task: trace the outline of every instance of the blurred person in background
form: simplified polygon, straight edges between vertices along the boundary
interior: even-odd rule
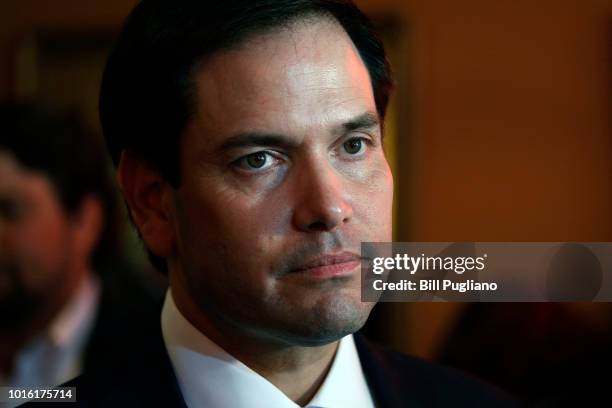
[[[153,296],[139,284],[138,279],[124,271],[110,270],[116,264],[120,242],[118,238],[119,226],[115,190],[110,182],[107,163],[103,150],[83,128],[74,115],[58,115],[27,104],[1,103],[0,108],[0,385],[15,387],[58,385],[89,369],[103,364],[108,357],[107,350],[115,346],[118,332],[123,334],[122,345],[128,339],[136,339],[139,328],[137,316],[154,305]]]

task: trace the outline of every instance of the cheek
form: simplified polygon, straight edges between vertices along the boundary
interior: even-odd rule
[[[282,209],[280,204],[271,201],[266,206],[239,194],[227,193],[216,195],[214,200],[191,200],[183,209],[180,219],[178,246],[178,256],[182,271],[193,297],[205,303],[221,307],[230,315],[245,316],[260,309],[260,304],[274,292],[274,280],[270,272],[275,263],[275,257],[282,243],[278,218],[278,214]]]
[[[283,241],[283,235],[286,230],[287,208],[282,199],[274,199],[268,196],[264,197],[249,196],[240,192],[226,190],[205,197],[193,195],[191,200],[185,198],[180,222],[179,243],[181,252],[187,252],[201,268],[208,265],[229,270],[236,269],[241,271],[239,280],[251,275],[260,275],[268,267],[272,256]],[[224,275],[222,279],[233,279],[237,273]]]
[[[13,247],[16,255],[24,259],[37,260],[41,263],[47,263],[53,260],[55,249],[55,245],[58,241],[58,232],[54,226],[44,222],[42,223],[31,223],[21,226],[14,236]]]
[[[364,229],[369,232],[365,235],[369,241],[391,241],[392,237],[393,180],[390,169],[385,161],[380,163],[369,175],[366,183],[360,184],[360,190],[358,199],[354,201],[355,213],[359,215],[358,220],[362,225]]]
[[[32,219],[18,227],[12,236],[10,252],[10,256],[15,263],[26,286],[31,288],[45,286],[50,279],[61,279],[62,274],[67,268],[66,260],[70,253],[70,244],[67,227],[54,217],[48,216]]]

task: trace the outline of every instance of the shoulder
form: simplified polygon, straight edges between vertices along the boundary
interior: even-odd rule
[[[84,374],[61,386],[64,387],[71,387],[75,389],[76,402],[45,402],[45,407],[54,408],[58,407],[77,408],[129,408],[161,406],[171,408],[186,408],[178,389],[173,387],[173,383],[165,384],[155,380],[147,382],[150,377],[143,373],[142,378],[135,378],[133,372],[131,378],[121,375],[113,378],[111,373],[107,373],[105,378],[98,375]],[[31,402],[22,406],[35,408],[40,404]]]
[[[102,344],[105,348],[100,347],[94,350],[100,362],[80,376],[62,386],[75,388],[76,402],[56,403],[46,403],[45,407],[93,408],[152,407],[160,406],[172,408],[185,406],[176,378],[163,341],[158,313],[150,314],[134,324],[141,333],[132,338],[129,334],[133,332],[115,331],[116,340]]]
[[[372,392],[381,406],[398,407],[411,403],[415,406],[432,407],[464,406],[477,407],[516,407],[521,405],[500,390],[478,379],[460,371],[438,365],[418,358],[387,350],[366,340],[361,334],[355,334],[355,341],[365,375]]]
[[[108,370],[102,370],[86,373],[62,385],[62,387],[73,387],[75,391],[76,402],[57,403],[46,403],[45,407],[94,408],[121,408],[150,407],[161,406],[171,408],[186,408],[185,404],[172,370],[163,357],[152,355],[149,362],[141,360],[130,362],[126,361],[125,371],[121,371],[121,365],[117,364],[114,371]],[[26,407],[37,407],[37,404],[29,403]]]

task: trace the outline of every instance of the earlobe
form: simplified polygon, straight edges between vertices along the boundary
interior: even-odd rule
[[[174,230],[172,222],[173,218],[172,209],[165,205],[164,198],[171,193],[172,188],[159,174],[156,170],[143,160],[125,151],[122,154],[118,168],[118,181],[129,208],[133,220],[149,250],[159,257],[169,257],[174,250]]]

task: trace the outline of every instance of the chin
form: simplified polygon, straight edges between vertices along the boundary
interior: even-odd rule
[[[301,309],[299,314],[295,312],[277,333],[286,342],[294,345],[311,347],[320,346],[331,343],[357,331],[364,325],[374,304],[354,300],[350,301],[339,299],[334,299],[328,302],[319,302],[313,306]]]

